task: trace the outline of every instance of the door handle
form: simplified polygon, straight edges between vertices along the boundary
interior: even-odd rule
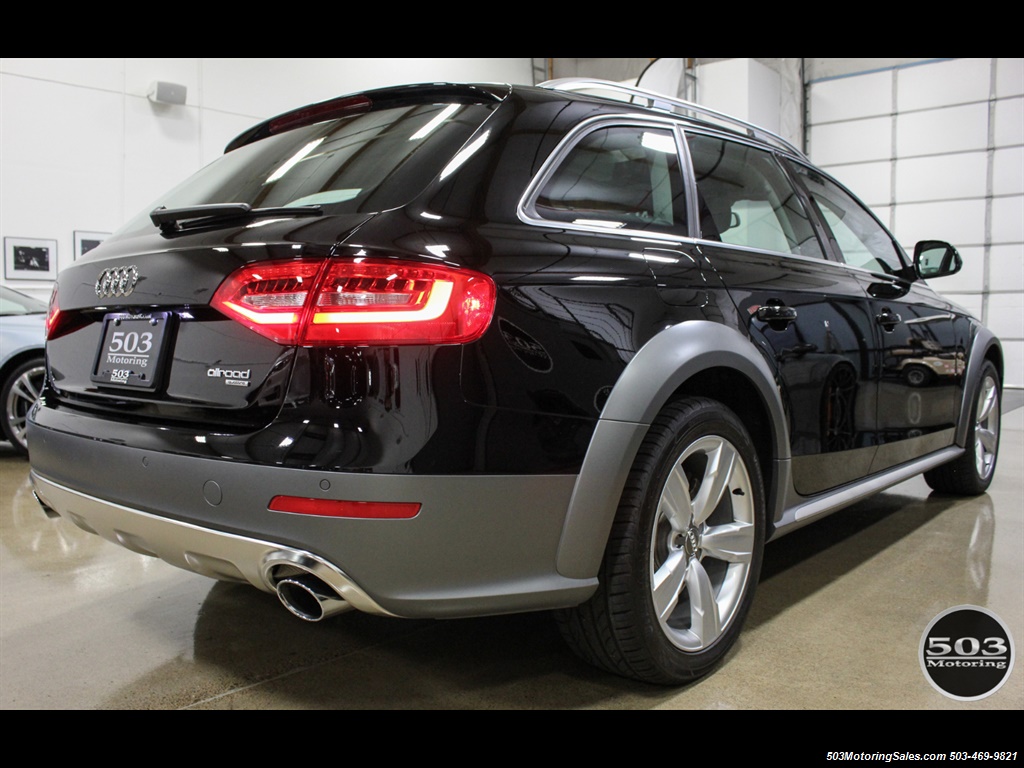
[[[876,322],[881,325],[884,331],[888,332],[892,332],[895,326],[903,321],[901,316],[887,308],[883,308],[880,313],[876,317]]]
[[[786,327],[797,319],[798,314],[795,308],[784,305],[780,302],[759,306],[755,314],[757,319],[767,323],[771,329],[778,331],[785,330]]]

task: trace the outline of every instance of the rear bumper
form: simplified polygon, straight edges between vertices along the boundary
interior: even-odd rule
[[[558,574],[555,562],[576,475],[432,476],[333,472],[251,464],[211,458],[160,453],[62,432],[33,423],[30,427],[32,478],[40,502],[80,527],[127,548],[216,579],[244,581],[269,592],[298,560],[304,570],[314,572],[354,608],[369,612],[414,618],[470,616],[565,607],[585,601],[596,587],[597,579],[571,579]],[[406,520],[341,519],[269,511],[268,502],[277,495],[360,501],[418,502],[422,505],[417,517]]]
[[[36,498],[44,508],[70,520],[83,529],[140,554],[156,557],[176,566],[218,580],[247,582],[265,591],[274,591],[284,572],[297,567],[313,570],[351,607],[366,612],[390,615],[370,598],[338,568],[308,552],[253,538],[231,534],[153,515],[99,499],[52,482],[32,472],[31,477]]]

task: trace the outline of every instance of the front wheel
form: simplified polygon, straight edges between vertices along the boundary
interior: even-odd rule
[[[563,636],[581,657],[612,672],[648,682],[671,684],[687,683],[705,674],[722,658],[736,640],[751,603],[759,575],[764,541],[765,509],[762,478],[751,438],[735,414],[717,401],[694,397],[668,405],[653,423],[634,462],[614,522],[595,595],[584,605],[557,614]]]

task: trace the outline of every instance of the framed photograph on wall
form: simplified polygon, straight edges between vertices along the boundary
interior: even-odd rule
[[[10,280],[55,280],[57,273],[57,240],[13,237],[4,237],[4,278]]]
[[[76,230],[74,233],[74,250],[73,257],[76,261],[101,243],[110,235],[110,233],[81,231]]]

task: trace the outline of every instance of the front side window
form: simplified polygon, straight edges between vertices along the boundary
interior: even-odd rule
[[[806,188],[829,229],[833,245],[848,264],[875,272],[890,274],[899,273],[904,267],[896,245],[891,236],[865,207],[839,186],[813,169],[794,163],[790,166]]]
[[[686,234],[686,225],[684,189],[675,140],[672,131],[638,126],[613,126],[592,131],[579,141],[562,160],[541,188],[532,208],[541,219],[614,229],[669,231]]]
[[[704,135],[691,135],[687,137],[697,186],[702,238],[757,249],[820,258],[824,255],[802,201],[771,153],[742,143]]]

